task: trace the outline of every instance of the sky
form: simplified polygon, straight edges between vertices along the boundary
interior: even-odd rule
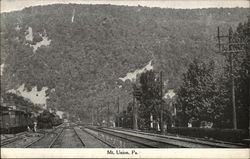
[[[106,4],[119,5],[138,6],[138,5],[150,7],[171,8],[191,8],[189,9],[198,8],[220,8],[218,7],[228,8],[239,7],[250,8],[250,0],[146,0],[148,1],[142,0],[89,0],[1,0],[1,12],[9,12],[14,11],[21,10],[26,7],[41,5],[45,5],[58,3],[62,3],[67,4],[67,3],[88,4]]]

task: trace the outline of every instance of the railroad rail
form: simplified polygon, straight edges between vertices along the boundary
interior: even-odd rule
[[[136,130],[132,130],[120,128],[104,128],[102,129],[117,130],[122,131],[135,133],[140,134],[152,136],[159,137],[165,139],[172,139],[176,140],[189,142],[194,143],[206,145],[221,148],[242,148],[248,146],[243,144],[238,143],[234,143],[221,141],[213,140],[211,141],[199,138],[187,137],[180,137],[168,135],[163,135],[151,133],[144,132]]]
[[[177,144],[163,142],[159,140],[160,141],[152,140],[153,139],[137,136],[121,133],[108,130],[94,128],[92,127],[86,127],[88,128],[95,131],[102,132],[102,133],[117,137],[130,142],[141,145],[144,147],[149,148],[180,148],[184,148],[184,146],[180,145],[175,145]]]
[[[37,143],[41,140],[45,138],[45,137],[48,132],[44,131],[40,132],[43,134],[41,137],[36,140],[35,140],[32,142],[26,145],[25,148],[29,148],[33,146],[33,145]],[[52,133],[57,134],[56,138],[58,135],[58,133],[56,133],[57,130],[61,128],[62,128],[62,131],[63,129],[62,125],[63,127],[63,124],[61,124],[59,125],[53,128],[56,128],[51,132],[48,133]]]
[[[1,146],[3,146],[16,141],[19,139],[20,139],[20,137],[16,137],[18,136],[7,139],[1,141]]]
[[[97,136],[87,131],[83,128],[84,129],[80,129],[83,131],[92,136],[96,139],[107,145],[112,148],[116,148],[115,147],[113,144],[109,143]]]
[[[26,131],[24,132],[22,132],[15,135],[15,137],[11,137],[3,140],[1,140],[1,146],[4,146],[10,144],[19,140],[25,137],[23,136],[25,135],[29,135],[30,133]],[[23,147],[27,148],[30,147],[34,144],[36,143],[45,137],[46,132],[43,130],[39,130],[39,134],[41,134],[43,135],[39,138],[30,143],[29,143]],[[59,128],[63,126],[63,124],[59,124],[61,125],[56,126],[54,132]]]
[[[167,148],[165,147],[174,148],[216,148],[214,147],[221,148],[241,148],[244,146],[240,145],[236,145],[221,143],[214,143],[206,141],[192,140],[193,139],[175,137],[171,136],[167,136],[142,132],[135,131],[131,130],[122,130],[106,128],[99,129],[92,127],[87,127],[90,129],[111,135],[140,144],[148,147],[155,148]]]
[[[1,146],[4,146],[14,142],[18,140],[24,138],[22,136],[28,133],[26,132],[22,132],[17,134],[16,133],[15,137],[11,137],[3,140],[1,140]]]
[[[35,143],[39,141],[46,136],[45,135],[44,133],[41,137],[26,145],[25,144],[25,148],[28,148]]]
[[[48,148],[52,148],[54,144],[57,140],[62,134],[63,130],[64,132],[64,127],[62,127],[62,128],[59,132],[59,134],[58,132],[56,136],[48,146]]]
[[[84,148],[85,146],[85,144],[81,137],[80,137],[78,133],[74,127],[75,126],[66,126],[68,127],[63,127],[63,128],[57,135],[49,145],[48,147],[51,148],[53,148],[55,143],[56,143],[57,139],[58,141],[59,139],[60,138],[62,134],[65,129],[72,129],[74,132],[76,136]]]
[[[73,128],[74,131],[78,139],[79,139],[83,146],[84,148],[86,146],[84,142],[80,136],[79,135],[75,128]]]

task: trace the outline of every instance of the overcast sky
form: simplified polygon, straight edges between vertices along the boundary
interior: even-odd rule
[[[106,4],[121,5],[136,6],[138,5],[150,7],[172,8],[211,8],[221,7],[228,8],[239,7],[250,8],[250,1],[248,0],[151,0],[145,1],[139,0],[141,1],[132,0],[128,1],[124,0],[1,0],[1,12],[8,12],[17,10],[21,10],[26,7],[39,5],[43,5],[59,3],[63,3],[67,4],[68,3],[89,4]]]

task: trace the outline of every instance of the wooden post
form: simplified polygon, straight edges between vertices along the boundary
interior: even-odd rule
[[[160,109],[160,121],[161,127],[160,125],[161,133],[161,134],[165,134],[164,122],[163,115],[164,108],[163,105],[163,100],[162,102],[163,98],[163,79],[162,75],[163,77],[162,73],[163,74],[161,70],[160,75],[160,101],[161,99],[160,104],[161,104],[160,107],[161,111]]]
[[[135,97],[133,95],[133,128],[134,130],[138,130],[137,116],[137,105]]]
[[[108,108],[107,121],[107,127],[109,127],[110,123],[109,125],[110,119],[110,115],[109,102],[108,104]]]
[[[235,98],[235,92],[234,81],[233,66],[234,68],[233,61],[233,52],[231,52],[232,50],[232,45],[231,47],[232,39],[232,28],[229,29],[229,34],[228,38],[229,46],[230,60],[229,58],[230,62],[230,69],[231,85],[231,96],[233,111],[233,128],[236,129],[237,129],[237,122],[236,113]]]
[[[120,125],[119,121],[120,122],[119,118],[120,120],[119,115],[119,96],[117,99],[117,104],[118,110],[117,115],[118,113],[117,118],[117,127],[121,126]]]

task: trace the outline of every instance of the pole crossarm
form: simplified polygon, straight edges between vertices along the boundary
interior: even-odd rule
[[[220,29],[218,26],[217,33],[218,42],[217,46],[219,47],[219,53],[229,54],[230,71],[231,85],[231,96],[233,119],[233,128],[236,129],[237,129],[237,119],[236,114],[235,97],[235,90],[234,71],[234,67],[233,54],[238,53],[242,53],[247,51],[246,47],[249,46],[249,37],[246,38],[242,40],[243,39],[238,39],[234,38],[233,31],[231,27],[228,30],[228,34],[226,35],[221,35],[220,30]],[[221,41],[223,40],[224,42]],[[226,41],[228,42],[225,42]]]

